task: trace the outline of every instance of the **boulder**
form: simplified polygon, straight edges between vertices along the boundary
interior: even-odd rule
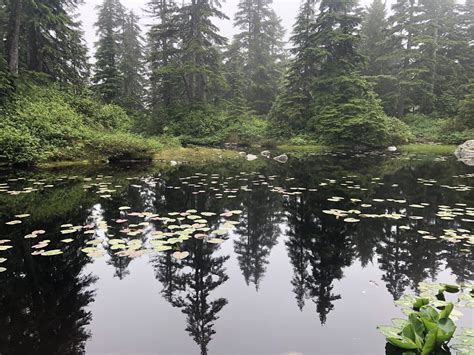
[[[457,148],[455,152],[455,154],[459,161],[460,161],[469,166],[474,166],[474,140],[468,140]]]
[[[239,155],[242,157],[246,157],[247,155],[247,153],[243,151],[239,152]]]
[[[289,158],[288,157],[286,154],[282,154],[282,155],[275,157],[274,160],[280,163],[284,163],[283,164],[287,163]]]
[[[257,156],[252,154],[248,154],[246,157],[247,161],[253,161],[259,158]]]
[[[393,146],[391,146],[386,149],[390,152],[397,152],[398,148],[397,150],[397,147]]]
[[[266,150],[265,150],[261,152],[261,156],[268,158],[270,157],[271,153],[270,151]]]

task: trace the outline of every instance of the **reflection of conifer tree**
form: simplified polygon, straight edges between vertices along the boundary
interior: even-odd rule
[[[154,269],[155,269],[156,277],[162,284],[163,288],[161,292],[164,298],[169,302],[173,302],[174,298],[178,292],[185,291],[186,284],[181,277],[177,277],[178,273],[180,273],[183,267],[183,264],[172,257],[170,253],[160,254],[156,257],[152,261]]]
[[[276,194],[272,193],[266,188],[258,188],[248,194],[242,202],[244,212],[236,229],[239,239],[234,242],[234,251],[238,256],[237,258],[247,285],[251,282],[255,284],[257,290],[266,270],[266,267],[271,250],[277,243],[279,229],[278,224],[279,217],[277,213],[280,206],[280,199]]]
[[[84,310],[94,299],[94,291],[89,288],[96,282],[96,278],[90,275],[83,275],[82,270],[91,261],[84,253],[80,252],[83,242],[79,239],[64,248],[64,254],[51,257],[31,256],[31,242],[19,237],[9,257],[9,275],[0,281],[0,354],[46,354],[59,355],[80,354],[85,352],[85,344],[90,335],[85,328],[93,318],[91,312]],[[46,222],[42,226],[51,231],[54,227]],[[55,225],[60,222],[55,219]]]
[[[162,256],[155,263],[157,278],[164,284],[163,295],[175,307],[180,308],[187,318],[187,330],[199,346],[202,355],[208,354],[208,345],[215,333],[214,323],[218,318],[217,314],[227,304],[227,300],[223,298],[210,300],[210,293],[228,279],[223,265],[229,256],[212,256],[218,247],[199,240],[191,239],[185,243],[185,249],[190,252],[190,256],[179,263],[170,257]]]
[[[338,300],[342,297],[333,293],[333,282],[342,278],[343,274],[342,268],[351,265],[353,252],[350,240],[347,236],[349,228],[333,218],[322,215],[315,215],[320,212],[318,201],[303,194],[300,198],[291,198],[286,206],[290,215],[288,219],[289,231],[289,239],[287,243],[288,252],[293,265],[295,274],[292,281],[298,304],[301,309],[304,305],[304,298],[312,300],[316,305],[316,310],[319,315],[322,324],[326,323],[328,313],[334,308],[333,301]]]
[[[401,233],[391,231],[393,230],[389,229],[385,231],[383,241],[377,246],[377,251],[380,255],[378,262],[381,270],[385,271],[385,272],[381,279],[386,282],[387,288],[388,290],[396,300],[400,298],[410,283],[407,275],[409,274],[409,266],[406,261],[409,257],[409,252],[406,238],[402,238]]]
[[[474,255],[472,252],[472,245],[470,248],[462,245],[458,244],[454,246],[450,243],[445,243],[445,248],[444,256],[447,262],[447,267],[450,268],[457,278],[457,283],[469,282],[474,279]],[[471,252],[461,252],[460,249],[471,249]]]

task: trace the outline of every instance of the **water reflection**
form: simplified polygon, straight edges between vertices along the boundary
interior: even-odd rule
[[[83,274],[83,268],[92,261],[80,251],[82,244],[80,240],[68,245],[62,254],[53,258],[40,258],[31,256],[31,245],[36,243],[30,239],[26,239],[22,237],[38,227],[52,230],[67,217],[82,221],[85,217],[84,211],[77,209],[70,210],[66,208],[56,214],[56,220],[47,220],[39,226],[35,220],[7,236],[13,243],[13,247],[7,255],[9,271],[8,277],[0,277],[0,354],[78,354],[84,352],[86,342],[92,336],[87,328],[92,319],[92,313],[86,309],[94,300],[95,293],[92,288],[97,278],[91,274]]]
[[[218,314],[227,303],[227,299],[223,298],[212,299],[211,293],[228,279],[224,266],[230,256],[213,256],[214,252],[218,247],[196,240],[189,240],[184,248],[191,253],[188,258],[179,262],[167,255],[157,257],[153,262],[156,272],[156,277],[163,284],[162,294],[165,299],[185,314],[187,323],[186,330],[194,340],[199,347],[201,355],[206,355],[208,351],[208,345],[215,333],[214,322],[219,318]]]
[[[348,225],[339,226],[329,217],[321,216],[315,207],[320,203],[310,194],[303,194],[298,197],[293,197],[289,199],[285,206],[288,213],[288,233],[289,238],[287,243],[288,253],[294,269],[294,275],[292,282],[298,306],[302,311],[306,300],[311,300],[316,306],[316,310],[322,324],[326,323],[328,314],[334,309],[334,301],[341,299],[341,295],[333,293],[333,281],[343,278],[343,268],[351,265],[354,253],[350,240],[347,236],[348,232]]]
[[[261,282],[265,275],[266,268],[269,262],[268,259],[272,249],[276,245],[280,230],[279,226],[281,206],[281,199],[266,188],[262,188],[257,186],[251,194],[246,194],[243,198],[241,204],[243,212],[236,230],[237,238],[234,242],[234,251],[237,256],[238,262],[244,278],[247,285],[253,283],[258,291]]]
[[[131,210],[160,216],[191,209],[214,212],[215,216],[208,219],[209,228],[216,231],[226,220],[218,215],[228,210],[242,210],[234,230],[222,247],[191,238],[180,247],[191,255],[180,262],[167,253],[151,254],[150,261],[163,299],[186,316],[185,329],[203,354],[207,354],[218,331],[215,324],[229,300],[221,294],[222,285],[244,279],[256,294],[261,292],[275,246],[284,241],[287,257],[275,259],[274,263],[289,263],[292,271],[291,282],[292,295],[289,299],[296,311],[316,313],[320,323],[325,325],[336,308],[352,295],[336,290],[337,284],[357,262],[365,269],[374,264],[381,272],[382,284],[395,300],[408,291],[416,291],[419,281],[434,280],[447,269],[460,282],[474,280],[474,260],[465,241],[452,242],[438,238],[448,230],[472,230],[472,223],[455,219],[441,219],[436,214],[440,204],[463,210],[474,200],[473,190],[457,191],[443,186],[467,185],[466,168],[455,162],[412,161],[376,156],[351,157],[336,155],[293,160],[287,165],[257,163],[262,165],[249,167],[238,162],[200,168],[181,166],[169,171],[133,176],[127,173],[108,178],[101,175],[85,183],[82,178],[46,176],[45,181],[55,180],[55,189],[17,197],[0,195],[0,233],[12,242],[13,249],[0,254],[6,261],[7,272],[0,274],[0,354],[46,353],[51,354],[81,354],[91,334],[88,327],[94,315],[88,310],[94,299],[94,284],[104,271],[97,268],[97,276],[86,274],[86,267],[104,262],[118,280],[135,277],[129,272],[134,258],[118,256],[110,244],[104,243],[106,258],[95,262],[80,251],[90,239],[84,234],[62,248],[64,254],[49,258],[31,256],[31,246],[37,242],[22,238],[34,229],[45,229],[53,243],[60,244],[60,225],[66,223],[90,227],[100,238],[138,239],[144,247],[149,244],[153,232],[164,227],[158,222],[129,215],[119,206],[130,206]],[[364,218],[358,223],[350,223],[322,212],[329,209],[353,210],[362,209],[361,201],[371,206],[362,211],[376,216],[402,214],[408,218],[396,219],[376,217]],[[25,212],[33,215],[30,220],[15,229],[3,225],[16,214]],[[226,271],[231,256],[235,259],[240,275]],[[421,208],[409,208],[409,204],[425,203]],[[420,183],[421,179],[437,179],[432,183]],[[426,240],[420,230],[436,238]],[[327,201],[334,196],[341,198],[339,202]],[[29,184],[14,182],[20,189]],[[138,234],[129,233],[141,224]],[[233,319],[223,318],[225,325]]]

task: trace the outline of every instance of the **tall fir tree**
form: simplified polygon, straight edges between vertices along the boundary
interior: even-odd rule
[[[420,58],[420,53],[418,52],[416,40],[418,31],[417,20],[419,15],[419,11],[416,0],[398,0],[392,7],[392,14],[389,19],[391,27],[391,34],[392,48],[391,52],[392,60],[399,63],[395,73],[398,82],[396,96],[397,100],[397,117],[403,117],[409,108],[413,110],[420,93],[423,89],[423,82],[419,77],[424,68],[419,68]]]
[[[389,35],[389,24],[387,18],[387,11],[385,1],[379,0],[374,0],[365,12],[361,26],[361,52],[366,58],[367,62],[363,73],[374,85],[374,89],[381,99],[385,110],[389,114],[396,115],[397,109],[396,101],[397,97],[397,78],[394,74],[397,67],[398,61],[388,54],[393,44]]]
[[[222,90],[225,85],[219,48],[227,43],[226,38],[220,35],[218,27],[213,23],[213,19],[227,19],[226,15],[221,10],[221,0],[192,0],[180,7],[178,16],[180,46],[179,50],[180,66],[180,73],[185,90],[184,103],[191,106],[211,104],[217,104],[222,95]]]
[[[241,64],[244,77],[244,89],[248,106],[260,115],[268,113],[276,96],[276,90],[281,75],[280,64],[283,58],[283,42],[284,30],[278,17],[272,8],[273,0],[241,0],[238,5],[238,11],[235,16],[234,24],[242,31],[235,36],[232,46],[240,51],[243,60]]]
[[[419,0],[419,7],[418,30],[416,41],[419,47],[420,59],[419,67],[424,69],[420,74],[420,78],[424,83],[419,100],[420,112],[430,114],[436,111],[442,114],[454,114],[456,110],[456,103],[462,96],[460,89],[465,71],[458,59],[458,52],[464,41],[461,34],[457,29],[458,18],[456,12],[456,0]]]
[[[316,75],[316,70],[318,65],[315,60],[314,51],[312,40],[313,27],[317,10],[316,9],[317,0],[304,0],[301,5],[297,19],[293,29],[293,34],[291,38],[293,46],[290,51],[292,58],[284,80],[283,86],[280,91],[270,114],[271,119],[276,123],[276,130],[280,132],[292,132],[297,134],[305,132],[307,118],[311,115],[309,108],[312,100],[311,87],[312,80]]]
[[[460,63],[465,70],[466,79],[467,78],[472,80],[474,77],[474,0],[466,0],[465,3],[458,6],[458,29],[461,34],[464,41],[463,45],[458,52],[458,58]]]
[[[349,0],[322,0],[319,4],[319,11],[316,17],[308,23],[300,21],[307,26],[297,26],[303,30],[305,47],[298,46],[293,65],[296,69],[297,87],[305,87],[306,99],[303,103],[307,108],[299,106],[304,114],[299,117],[300,131],[310,135],[325,143],[332,144],[339,143],[366,146],[383,145],[387,138],[386,133],[387,119],[378,100],[370,85],[362,76],[360,72],[365,59],[359,52],[359,35],[357,31],[360,24],[360,16],[355,12],[357,1]],[[293,113],[295,96],[291,89],[291,75],[279,104],[284,114],[280,119],[291,119],[287,112]],[[308,67],[302,66],[310,75],[298,76],[301,65],[294,65],[304,57],[303,63]],[[278,116],[278,109],[274,114]]]
[[[149,82],[150,88],[148,96],[148,105],[155,120],[160,119],[162,120],[167,110],[171,109],[178,99],[182,91],[182,79],[178,71],[179,56],[178,43],[179,39],[178,6],[174,0],[151,0],[148,4],[147,11],[154,22],[150,27],[147,36],[147,62],[150,70],[149,77]],[[158,130],[164,126],[164,122],[154,122],[159,126]]]
[[[21,68],[34,72],[47,74],[53,80],[67,84],[84,85],[90,70],[87,61],[87,52],[79,22],[75,19],[74,12],[79,4],[80,0],[50,0],[46,1],[34,0],[27,1],[15,0],[8,0],[6,4],[8,15],[8,26],[5,32],[6,42],[6,51],[10,74],[17,76]]]
[[[96,44],[96,52],[95,56],[96,62],[94,67],[93,88],[102,99],[108,103],[120,103],[123,81],[123,76],[120,70],[122,38],[122,33],[125,15],[125,11],[119,0],[104,0],[102,4],[97,7],[98,15],[98,19],[95,25],[97,30],[97,35],[99,38]]]
[[[125,17],[123,24],[121,52],[119,69],[123,79],[121,98],[121,105],[130,112],[139,112],[144,110],[145,83],[144,74],[145,70],[144,65],[144,50],[143,41],[139,24],[139,17],[131,11]]]

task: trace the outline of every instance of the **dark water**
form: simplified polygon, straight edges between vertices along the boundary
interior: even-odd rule
[[[403,315],[393,302],[406,293],[416,293],[420,281],[459,283],[473,281],[472,233],[474,226],[474,169],[445,157],[365,154],[315,154],[301,157],[291,156],[287,165],[261,159],[254,162],[232,161],[203,166],[91,167],[42,172],[4,171],[0,173],[0,240],[11,248],[0,252],[5,271],[0,273],[0,354],[251,354],[385,354],[385,342],[375,327]],[[164,237],[156,231],[175,232],[165,226],[197,223],[184,218],[209,211],[203,233],[212,236],[217,231],[223,244],[215,244],[194,237],[173,245],[173,251],[155,252],[150,240]],[[139,240],[133,257],[116,255],[107,239]],[[59,250],[64,253],[52,256],[32,255],[34,245],[46,239],[51,243],[37,250]],[[472,311],[465,310],[458,326],[473,326]],[[189,256],[181,261],[170,255],[176,250],[190,252]],[[99,255],[89,256],[82,249],[93,246],[98,243]],[[446,230],[452,230],[465,238],[445,238]],[[65,224],[84,227],[72,233]],[[339,217],[327,212],[332,209],[341,210]],[[12,220],[23,220],[21,224],[5,225]],[[31,239],[31,232],[45,230]],[[164,221],[159,217],[168,217],[177,221]],[[195,210],[179,215],[168,213]]]

